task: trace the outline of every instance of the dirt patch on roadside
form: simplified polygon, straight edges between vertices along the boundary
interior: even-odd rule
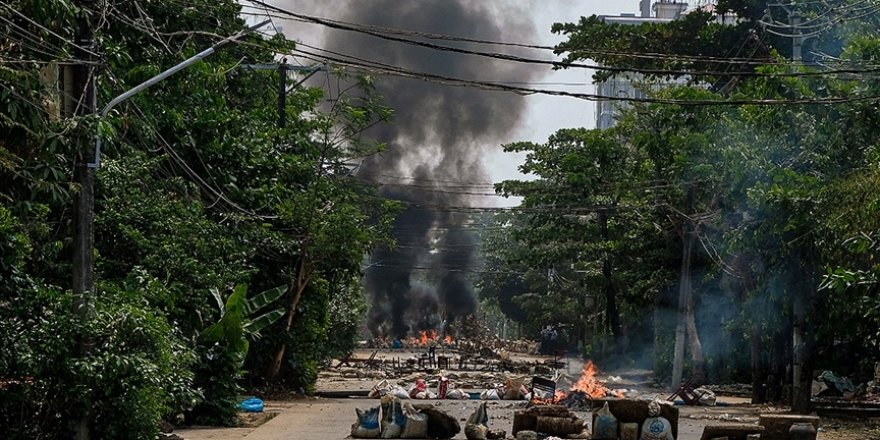
[[[823,440],[880,440],[880,419],[875,419],[868,421],[849,421],[823,418],[821,422],[820,429],[817,438]]]

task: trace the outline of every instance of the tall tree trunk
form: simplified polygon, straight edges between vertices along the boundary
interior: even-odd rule
[[[772,336],[773,346],[770,369],[771,373],[767,380],[768,386],[768,395],[767,399],[772,402],[783,402],[783,386],[786,376],[785,372],[787,347],[786,342],[786,335],[790,334],[789,327],[786,323],[782,328],[777,330]]]
[[[693,377],[697,383],[701,385],[705,383],[706,376],[705,373],[705,361],[701,343],[697,329],[695,317],[695,312],[693,292],[692,290],[688,298],[687,309],[687,329],[689,348],[691,352],[693,368]]]
[[[763,355],[764,339],[760,321],[754,318],[756,313],[752,310],[750,334],[750,362],[752,381],[752,390],[751,403],[756,404],[765,403],[768,397],[767,392],[767,362]],[[739,253],[731,260],[731,264],[738,278],[733,282],[737,285],[735,298],[741,304],[748,304],[747,296],[754,293],[756,288],[755,275],[749,263],[755,256],[744,253]],[[740,311],[741,314],[749,313],[747,308]]]
[[[793,304],[793,316],[794,322],[792,335],[793,349],[792,399],[791,412],[803,414],[810,414],[813,356],[813,352],[815,328],[814,324],[806,320],[814,293],[809,286],[802,290],[803,295],[797,295]]]
[[[793,260],[793,271],[795,291],[792,306],[793,313],[792,346],[793,351],[792,400],[792,412],[806,414],[810,413],[813,357],[817,323],[815,319],[810,320],[806,317],[811,316],[816,296],[816,287],[818,283],[817,258],[811,250],[804,248]]]
[[[765,387],[767,376],[764,366],[762,354],[762,347],[763,343],[762,336],[762,332],[758,322],[753,320],[750,337],[751,349],[752,392],[751,403],[754,404],[766,403],[767,393]]]
[[[802,292],[795,292],[792,305],[793,326],[792,333],[793,360],[792,369],[792,411],[799,412],[797,408],[804,408],[804,397],[801,393],[799,384],[802,380],[804,363],[803,352],[805,305]]]
[[[310,277],[306,276],[306,270],[305,255],[303,255],[300,260],[297,278],[288,288],[288,296],[293,293],[288,309],[287,318],[284,329],[285,335],[289,333],[293,327],[297,307],[301,299]],[[266,379],[273,382],[278,376],[280,372],[284,357],[286,353],[287,343],[283,342],[276,352],[272,362],[266,372]]]
[[[607,306],[606,317],[606,323],[614,338],[618,343],[622,333],[621,324],[618,307],[616,303],[617,295],[617,290],[614,282],[612,278],[613,275],[611,263],[607,258],[603,263],[603,274],[606,279],[605,294]]]
[[[674,350],[671,389],[676,390],[682,382],[683,374],[688,303],[691,295],[691,265],[693,249],[693,226],[689,219],[682,222],[682,239],[683,243],[678,310]],[[694,189],[689,184],[687,193],[688,205],[688,215],[692,214],[694,207]]]
[[[616,347],[619,344],[621,335],[621,325],[619,312],[617,304],[617,289],[613,277],[613,269],[610,255],[606,254],[603,258],[602,271],[605,282],[604,288],[606,303],[606,325],[611,332],[614,338]],[[599,213],[598,219],[603,240],[610,241],[610,234],[608,228],[608,219],[607,214],[603,211]]]

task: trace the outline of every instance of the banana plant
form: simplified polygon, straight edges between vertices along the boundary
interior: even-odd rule
[[[219,320],[205,329],[199,337],[205,342],[226,345],[239,363],[243,363],[249,347],[249,341],[259,338],[259,331],[270,325],[282,317],[285,313],[283,308],[276,308],[255,317],[251,317],[259,311],[272,304],[286,292],[286,286],[281,286],[266,290],[249,299],[247,297],[248,284],[238,284],[224,303],[220,294],[215,288],[211,290],[221,312],[221,316]]]

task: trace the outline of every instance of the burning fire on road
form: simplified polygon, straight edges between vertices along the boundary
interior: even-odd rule
[[[607,387],[603,381],[598,377],[598,369],[592,361],[588,361],[584,366],[583,370],[579,379],[573,384],[569,390],[556,390],[553,396],[533,396],[532,402],[539,404],[566,404],[570,401],[589,399],[596,399],[608,397],[624,398],[626,394],[621,390],[613,390]]]
[[[421,330],[418,337],[411,337],[406,340],[406,344],[411,347],[425,347],[429,346],[433,342],[438,342],[440,339],[438,330]],[[451,336],[447,336],[446,339],[451,340]]]

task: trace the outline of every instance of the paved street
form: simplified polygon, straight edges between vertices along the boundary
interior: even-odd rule
[[[198,430],[183,430],[178,432],[188,440],[284,440],[288,439],[339,440],[349,436],[351,425],[355,420],[355,408],[367,408],[379,402],[371,399],[310,399],[284,403],[286,407],[277,416],[256,429]],[[758,408],[748,405],[738,406],[707,408],[681,407],[680,430],[679,440],[699,440],[704,425],[719,419],[740,420],[748,422],[756,421]],[[513,411],[525,404],[517,402],[494,401],[489,403],[490,429],[505,429],[510,434]],[[456,416],[462,424],[464,420],[480,402],[476,401],[439,401],[435,403],[442,409]],[[465,439],[463,430],[455,439]],[[589,413],[579,413],[583,418]]]

